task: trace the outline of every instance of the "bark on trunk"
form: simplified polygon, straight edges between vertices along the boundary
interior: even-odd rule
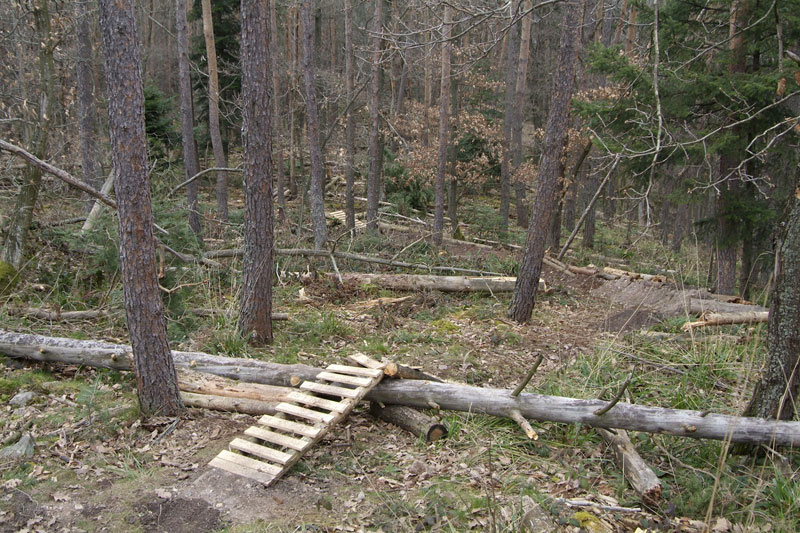
[[[282,120],[280,100],[281,89],[280,86],[280,68],[273,66],[272,71],[273,95],[273,146],[275,150],[277,179],[276,178],[278,219],[280,223],[285,216],[286,205],[285,190],[285,182],[284,159],[282,136],[284,124]],[[275,0],[271,0],[270,5],[270,38],[271,48],[274,53],[273,58],[273,65],[277,64],[277,46],[278,41],[277,18],[275,6]]]
[[[147,160],[144,114],[144,100],[140,67],[139,46],[132,0],[100,0],[100,18],[104,49],[108,99],[109,123],[112,157],[116,174],[115,187],[118,209],[120,244],[120,265],[129,334],[131,341],[140,410],[145,415],[170,415],[180,412],[183,408],[178,389],[175,369],[168,343],[167,334],[157,276],[157,266]]]
[[[508,224],[510,201],[511,177],[511,147],[513,123],[515,106],[514,101],[514,92],[516,88],[516,73],[519,37],[518,32],[519,26],[516,20],[521,0],[513,0],[511,4],[511,17],[512,23],[509,28],[506,38],[506,73],[505,101],[504,105],[505,109],[503,127],[503,140],[500,185],[500,233],[505,234],[508,229]]]
[[[219,91],[218,72],[211,6],[211,0],[201,0],[202,9],[203,31],[204,36],[208,69],[209,133],[211,139],[215,162],[217,167],[228,167],[220,131],[219,116]],[[216,184],[217,206],[217,215],[219,220],[224,222],[228,221],[227,192],[227,173],[218,171]]]
[[[525,112],[525,103],[528,98],[528,86],[527,82],[530,53],[531,30],[533,17],[531,0],[524,0],[523,11],[527,13],[522,19],[519,46],[518,70],[516,74],[512,134],[512,175],[517,172],[523,160],[522,145],[522,132],[523,116]],[[514,184],[516,198],[517,224],[523,228],[527,228],[529,224],[529,209],[526,202],[526,183],[518,178]]]
[[[178,76],[181,122],[181,129],[185,179],[188,180],[199,172],[194,133],[193,101],[190,71],[188,36],[186,10],[186,0],[175,0],[176,16],[176,30],[178,62]],[[199,184],[196,180],[187,184],[186,192],[189,226],[198,237],[202,239],[202,227],[198,203],[198,192]]]
[[[449,134],[450,88],[450,73],[451,69],[450,50],[451,46],[450,41],[452,12],[449,4],[445,4],[444,9],[441,41],[441,67],[440,90],[439,135],[439,142],[437,162],[437,170],[435,182],[435,207],[433,225],[433,241],[436,246],[441,246],[443,236],[445,193],[445,180]]]
[[[307,133],[311,163],[310,192],[312,222],[314,233],[314,247],[319,250],[325,248],[327,241],[327,229],[324,208],[324,174],[322,153],[319,134],[319,120],[315,84],[316,76],[314,60],[314,22],[315,0],[304,0],[302,11],[303,49],[303,68],[305,88]]]
[[[76,24],[77,38],[76,84],[78,106],[78,121],[81,151],[82,172],[84,181],[96,188],[101,187],[102,183],[101,169],[99,164],[96,137],[96,120],[93,75],[92,71],[93,59],[90,27],[92,18],[88,6],[89,2],[76,2],[77,18]],[[94,202],[88,198],[87,207],[90,210]]]
[[[53,57],[55,45],[52,38],[48,0],[36,0],[33,4],[34,25],[39,42],[39,81],[43,89],[39,99],[36,133],[33,142],[33,151],[36,157],[43,159],[47,156],[49,134],[55,109],[55,70]],[[26,243],[41,185],[42,173],[40,168],[31,166],[26,169],[24,180],[17,195],[14,208],[5,238],[2,260],[12,265],[18,271],[23,263]]]
[[[368,232],[377,234],[377,219],[380,196],[379,187],[381,169],[379,152],[380,146],[379,91],[380,87],[382,12],[383,0],[376,0],[373,18],[372,34],[372,49],[371,84],[369,100],[370,120],[369,145],[369,172],[367,182],[367,195],[366,220]]]
[[[355,229],[354,182],[355,170],[354,166],[355,150],[355,127],[352,106],[348,105],[346,112],[345,151],[345,179],[346,183],[345,200],[346,227],[349,231]],[[345,0],[345,91],[348,99],[353,98],[354,84],[353,48],[352,33],[352,19],[353,13],[352,0]]]
[[[244,230],[245,234],[241,305],[238,327],[241,334],[253,344],[266,344],[272,342],[272,323],[271,319],[272,303],[273,251],[272,160],[272,107],[270,85],[272,76],[269,4],[261,0],[242,0],[241,48],[243,119],[242,131],[243,145],[243,180],[245,211]]]
[[[800,446],[800,422],[740,417],[697,411],[650,407],[620,402],[600,417],[594,413],[608,404],[606,400],[589,400],[523,393],[516,397],[511,396],[511,391],[428,381],[402,379],[385,380],[369,393],[364,399],[390,405],[404,405],[426,410],[432,401],[442,409],[507,417],[516,409],[527,419],[568,423],[580,423],[592,427],[615,428],[696,438],[704,438],[753,444],[768,443],[778,446]],[[61,362],[124,370],[131,370],[130,346],[0,331],[0,352],[12,357],[22,357],[40,361]],[[284,365],[251,359],[239,359],[194,352],[173,352],[174,361],[178,367],[254,383],[282,386],[290,386],[304,380],[313,380],[321,370],[304,365]]]
[[[544,140],[544,148],[537,181],[535,202],[533,207],[531,223],[526,241],[526,246],[508,316],[517,322],[524,323],[530,319],[534,305],[546,244],[547,229],[550,222],[552,207],[558,188],[562,155],[566,144],[569,108],[574,85],[574,75],[579,43],[580,18],[585,0],[576,0],[567,4],[560,46],[559,66],[555,76]]]

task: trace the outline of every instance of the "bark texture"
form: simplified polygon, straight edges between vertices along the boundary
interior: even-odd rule
[[[381,34],[382,30],[382,8],[383,0],[375,0],[372,31],[372,51],[371,82],[369,99],[370,121],[369,144],[369,172],[367,180],[367,199],[366,214],[367,230],[371,233],[377,233],[377,220],[380,195],[379,186],[381,170],[379,148],[380,150],[380,119],[379,115],[380,95]]]
[[[316,74],[314,60],[314,20],[315,0],[304,0],[302,12],[303,50],[303,68],[305,88],[307,133],[311,163],[310,193],[312,221],[314,233],[314,247],[319,250],[325,247],[327,240],[327,229],[324,208],[324,174],[322,153],[319,134],[319,119],[315,85]]]
[[[779,270],[773,294],[768,323],[768,336],[769,354],[760,379],[757,383],[751,400],[744,415],[789,420],[797,413],[797,400],[800,387],[800,299],[800,188],[796,193],[786,228],[783,242],[780,249]]]
[[[437,162],[437,170],[435,182],[435,206],[433,226],[433,243],[438,246],[442,244],[444,217],[445,191],[445,179],[447,160],[447,153],[449,137],[450,86],[451,82],[450,77],[451,65],[450,52],[451,46],[450,42],[452,10],[449,4],[445,4],[444,9],[441,44],[440,108],[439,125],[439,142]]]
[[[219,92],[218,71],[212,13],[210,0],[201,0],[202,9],[203,31],[205,43],[208,69],[208,75],[209,129],[215,161],[217,167],[228,167],[227,161],[221,137],[219,119]],[[217,216],[220,221],[228,221],[227,192],[227,173],[218,171],[216,184],[217,206]]]
[[[175,0],[176,20],[175,30],[178,50],[178,80],[181,120],[181,130],[185,179],[188,180],[199,172],[196,148],[193,130],[194,126],[193,105],[190,70],[188,36],[186,10],[186,0]],[[196,180],[188,183],[186,189],[189,226],[196,235],[200,236],[202,232],[202,227],[198,205],[198,192],[199,184]]]
[[[76,24],[77,34],[76,86],[78,105],[78,119],[81,153],[82,172],[84,181],[95,188],[100,188],[102,184],[102,177],[98,157],[96,133],[96,120],[94,92],[94,85],[92,69],[93,60],[91,36],[91,17],[89,9],[89,2],[76,2],[77,18]],[[90,210],[94,202],[90,198],[87,204]]]
[[[270,50],[270,27],[269,4],[263,0],[242,0],[241,48],[243,121],[242,131],[243,143],[243,180],[245,207],[245,238],[241,308],[238,325],[241,334],[255,344],[263,344],[272,342],[272,323],[271,318],[272,300],[273,228],[272,184],[272,97],[270,88],[272,69]]]
[[[511,180],[511,148],[514,111],[514,94],[516,86],[518,48],[519,38],[517,16],[521,0],[514,0],[511,4],[511,15],[512,21],[506,39],[506,76],[505,99],[504,104],[505,110],[503,126],[503,148],[501,161],[500,194],[500,227],[501,233],[507,232],[509,215]]]
[[[562,157],[566,142],[570,101],[574,86],[574,76],[579,44],[580,18],[586,0],[571,0],[567,4],[560,45],[559,65],[555,77],[545,133],[542,159],[540,163],[530,227],[516,285],[509,312],[509,317],[520,323],[526,322],[530,319],[534,305],[546,244],[546,240],[554,202],[558,189],[558,182],[561,175]]]
[[[523,116],[525,112],[525,103],[528,98],[528,68],[530,61],[530,48],[532,21],[532,0],[524,0],[523,11],[527,13],[521,20],[521,31],[519,43],[518,68],[515,82],[513,115],[512,122],[512,177],[522,163],[523,158],[522,147],[522,130]],[[526,202],[526,183],[518,178],[513,181],[516,199],[517,223],[521,228],[528,228],[529,211]]]
[[[277,51],[278,47],[274,45],[278,42],[277,18],[275,6],[276,0],[270,0],[270,41],[272,45],[273,59],[272,75],[273,91],[272,99],[273,103],[273,146],[275,150],[277,175],[276,182],[277,192],[276,196],[279,222],[283,221],[286,209],[285,186],[284,155],[281,132],[283,125],[281,114],[280,96],[281,92],[280,75],[280,70],[278,66]]]
[[[132,0],[100,0],[100,22],[104,48],[106,77],[108,90],[109,127],[113,163],[116,174],[115,187],[118,211],[120,242],[120,263],[128,328],[132,347],[140,409],[144,415],[172,415],[182,410],[183,406],[178,390],[176,374],[167,339],[167,334],[157,276],[157,266],[147,162],[143,96],[138,39]]]
[[[346,183],[345,200],[346,228],[352,231],[355,227],[354,182],[355,170],[354,166],[355,148],[355,127],[352,106],[348,106],[346,112],[345,151],[345,179]],[[353,98],[354,82],[352,24],[353,9],[352,0],[345,0],[345,92],[348,98]]]

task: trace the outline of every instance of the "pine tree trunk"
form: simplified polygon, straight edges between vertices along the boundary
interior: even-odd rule
[[[450,41],[452,12],[449,4],[445,4],[441,40],[441,71],[440,94],[439,141],[437,164],[437,171],[435,181],[435,205],[433,227],[433,241],[436,246],[441,246],[443,236],[445,193],[445,180],[448,144],[449,140],[450,74],[451,68],[450,51],[451,45]]]
[[[382,27],[382,8],[383,0],[376,0],[373,18],[372,34],[372,50],[371,83],[369,100],[370,120],[369,145],[369,172],[367,180],[367,204],[366,208],[367,230],[371,233],[377,233],[377,221],[379,201],[379,186],[381,170],[379,148],[380,124],[379,120],[380,92],[381,35]]]
[[[184,158],[185,179],[189,179],[199,172],[194,135],[193,99],[191,85],[188,38],[186,10],[186,0],[176,0],[175,4],[176,14],[176,25],[175,29],[178,51],[178,72],[181,124],[182,145]],[[187,185],[186,190],[187,199],[188,219],[190,227],[195,234],[201,237],[202,229],[198,201],[199,182],[195,180]]]
[[[88,6],[88,2],[76,2],[77,16],[76,26],[77,32],[76,86],[78,105],[78,119],[83,179],[86,183],[99,190],[102,185],[103,179],[99,168],[97,144],[94,87],[92,70],[93,60],[90,23],[92,19]],[[95,199],[87,196],[87,209],[91,209]]]
[[[203,29],[208,69],[209,133],[211,139],[216,167],[228,167],[220,130],[219,113],[219,91],[218,72],[211,6],[210,0],[201,0],[202,7]],[[224,222],[228,221],[227,193],[227,173],[218,171],[216,184],[217,206],[217,219]]]
[[[120,242],[120,265],[128,327],[132,348],[140,409],[143,415],[175,415],[183,409],[177,384],[177,378],[167,338],[167,333],[157,275],[157,261],[153,229],[144,117],[144,100],[140,70],[139,41],[136,31],[133,0],[100,0],[100,23],[103,40],[108,97],[109,124],[112,158],[116,174],[115,187],[118,210]]]
[[[530,60],[530,51],[531,31],[533,14],[529,12],[532,7],[532,0],[524,0],[523,9],[527,13],[522,19],[519,47],[518,70],[515,90],[512,135],[512,155],[513,173],[516,173],[522,163],[523,157],[522,136],[523,116],[525,112],[525,103],[528,98],[528,68]],[[518,178],[514,184],[516,198],[517,224],[523,228],[528,228],[529,208],[526,202],[526,190],[527,184]]]
[[[596,227],[596,204],[591,206],[584,221],[582,247],[589,249],[594,248],[594,239]],[[598,186],[598,182],[596,174],[590,168],[588,178],[582,188],[586,205],[590,202],[592,197]]]
[[[447,214],[449,218],[454,237],[458,232],[458,191],[457,168],[457,160],[458,152],[456,134],[457,136],[456,126],[458,119],[460,106],[459,97],[459,87],[458,78],[454,77],[451,82],[450,99],[451,106],[449,134],[451,139],[448,150],[449,168],[449,179],[447,180],[448,188]]]
[[[518,13],[521,0],[513,0],[511,4],[511,13],[512,23],[509,28],[506,36],[505,59],[506,64],[505,81],[506,85],[505,90],[503,133],[503,143],[501,161],[500,194],[500,232],[502,236],[508,229],[509,210],[510,206],[511,173],[511,152],[513,121],[515,108],[514,97],[516,86],[517,73],[516,69],[517,65],[519,38],[518,32],[519,24],[515,21]]]
[[[327,231],[324,208],[324,174],[322,153],[319,135],[319,120],[315,84],[316,76],[314,60],[314,18],[315,4],[314,0],[304,0],[302,12],[303,46],[303,67],[305,86],[307,133],[311,163],[310,196],[315,249],[320,250],[326,246],[327,238]]]
[[[791,201],[793,205],[785,229],[784,237],[779,253],[778,272],[769,315],[768,328],[768,339],[769,353],[760,379],[756,384],[752,399],[745,411],[745,416],[750,416],[791,420],[796,414],[798,395],[800,391],[800,348],[800,188]]]
[[[55,45],[52,38],[48,0],[36,0],[33,4],[34,25],[39,44],[39,81],[42,87],[42,92],[39,101],[36,132],[33,141],[33,154],[40,159],[46,159],[48,147],[49,134],[55,109],[55,70],[53,57]],[[25,172],[24,180],[18,193],[5,238],[2,260],[19,270],[23,263],[26,243],[41,185],[42,170],[30,165]]]
[[[585,0],[568,2],[566,9],[561,37],[558,67],[555,74],[543,146],[543,151],[536,188],[536,194],[525,249],[509,311],[509,317],[518,322],[523,323],[530,320],[533,308],[546,245],[547,230],[551,220],[553,203],[556,197],[562,157],[566,145],[569,111],[569,105],[574,87],[574,76],[579,45],[580,26]]]
[[[245,211],[244,230],[245,236],[242,281],[241,311],[239,318],[239,332],[253,344],[269,344],[273,339],[271,315],[272,304],[273,238],[272,180],[272,107],[270,86],[272,75],[269,3],[259,0],[242,0],[241,46],[243,121],[243,180]]]
[[[346,226],[348,230],[353,230],[355,226],[354,183],[355,170],[354,166],[355,152],[355,127],[352,106],[349,106],[346,112],[345,151],[345,179],[346,183],[345,200]],[[348,99],[353,98],[354,81],[352,19],[353,13],[352,0],[345,0],[345,92]]]
[[[272,121],[274,126],[273,133],[273,146],[275,150],[277,179],[276,181],[277,195],[278,217],[279,223],[284,219],[286,207],[285,188],[284,158],[282,138],[283,128],[284,123],[281,118],[280,96],[281,92],[280,81],[280,69],[276,66],[277,60],[275,60],[272,67],[273,101],[273,116]],[[270,0],[270,42],[273,52],[273,58],[277,56],[278,40],[276,4],[276,0]]]

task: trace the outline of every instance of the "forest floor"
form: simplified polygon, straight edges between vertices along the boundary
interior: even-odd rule
[[[663,503],[647,508],[630,488],[601,439],[591,428],[543,422],[534,424],[539,440],[529,440],[511,420],[465,413],[438,412],[451,434],[431,445],[369,415],[363,405],[276,484],[268,488],[207,466],[208,461],[256,420],[252,416],[191,409],[184,418],[139,419],[131,374],[61,365],[35,365],[0,357],[0,443],[7,445],[28,432],[36,439],[36,455],[19,463],[0,462],[0,531],[157,531],[197,533],[207,531],[519,531],[525,517],[540,515],[539,531],[794,531],[800,523],[799,454],[786,450],[760,458],[730,457],[725,443],[632,433],[634,443],[665,484]],[[310,268],[305,260],[278,257],[275,310],[289,312],[290,320],[276,323],[275,344],[267,349],[253,349],[235,334],[237,281],[231,273],[165,267],[161,285],[181,288],[165,295],[172,347],[324,367],[355,351],[417,367],[450,381],[499,388],[513,388],[541,354],[544,361],[526,391],[592,399],[617,388],[631,369],[638,374],[628,393],[636,403],[738,414],[745,402],[758,358],[763,356],[762,326],[733,326],[688,339],[679,332],[685,317],[656,317],[632,307],[622,307],[593,292],[602,280],[545,269],[546,292],[539,295],[531,323],[520,326],[504,318],[511,295],[420,293],[396,305],[366,307],[363,303],[378,297],[403,295],[372,286],[339,286],[323,280],[304,285],[285,272]],[[126,342],[119,285],[103,263],[69,262],[70,248],[51,235],[40,240],[42,250],[14,293],[6,297],[0,319],[8,330]],[[434,250],[423,241],[407,252],[416,260],[505,271],[515,262],[512,252],[498,250],[477,254],[469,246]],[[118,311],[96,321],[67,324],[14,316],[9,309],[23,305],[54,306],[63,308],[105,306]],[[653,256],[657,247],[649,238],[640,263],[626,253],[612,225],[600,232],[598,249],[627,261],[631,270],[668,268],[688,274],[690,267]],[[402,251],[414,238],[394,236],[376,243],[365,236],[351,244],[356,252]],[[633,363],[627,353],[682,370],[678,376]],[[632,512],[568,506],[575,500],[640,509]],[[216,317],[194,317],[186,310],[202,304],[223,310]],[[23,408],[6,404],[19,391],[34,391],[35,397]],[[584,265],[592,260],[588,252],[579,252],[569,260]],[[114,254],[113,244],[90,255]],[[228,247],[230,238],[211,235]]]

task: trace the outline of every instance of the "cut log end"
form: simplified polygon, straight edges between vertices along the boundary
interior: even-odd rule
[[[431,443],[443,438],[447,437],[448,433],[447,427],[438,422],[433,418],[419,411],[408,407],[395,405],[389,406],[383,406],[373,401],[370,406],[370,414],[385,421],[395,425],[411,433],[416,436],[424,436],[427,443]]]

